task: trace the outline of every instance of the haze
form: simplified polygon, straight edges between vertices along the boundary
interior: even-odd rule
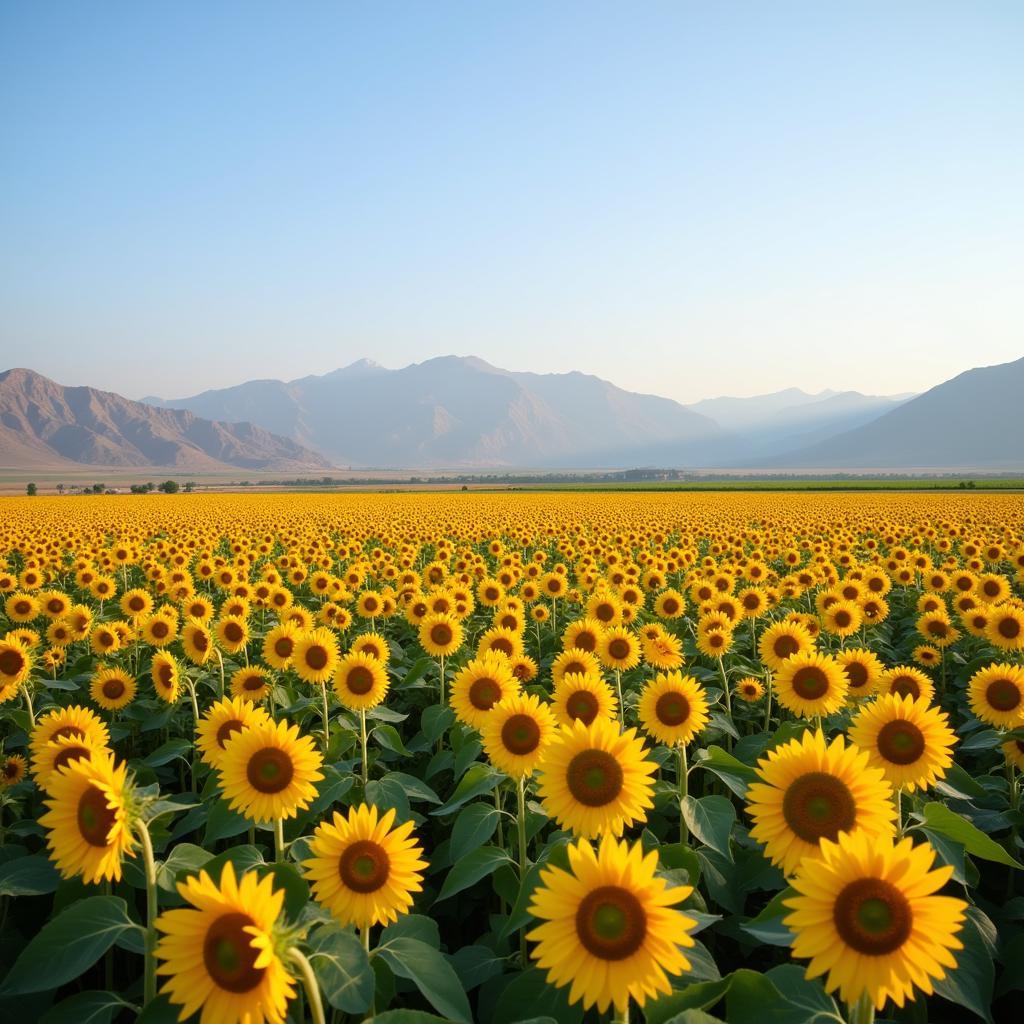
[[[791,386],[882,394],[923,390],[966,368],[1019,358],[1024,320],[1024,8],[1018,2],[521,4],[25,3],[0,8],[0,369],[25,364],[65,384],[89,384],[129,395],[186,395],[256,377],[296,378],[371,357],[392,368],[445,353],[472,354],[517,371],[588,370],[627,388],[689,401],[720,394],[753,394]]]

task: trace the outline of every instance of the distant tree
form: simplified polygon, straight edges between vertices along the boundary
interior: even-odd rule
[[[103,494],[106,490],[106,485],[103,483],[97,483],[92,486],[91,491],[95,494]]]
[[[158,488],[162,493],[173,494],[178,493],[179,489],[179,484],[173,480],[167,480],[160,484]]]
[[[196,483],[193,481],[189,481],[184,484],[184,491],[187,493],[193,493],[196,487]]]
[[[29,496],[37,496],[37,485],[33,482],[29,482],[26,487],[26,494]]]
[[[63,483],[59,483],[56,485],[56,489],[59,495],[63,495],[65,491],[65,486]]]

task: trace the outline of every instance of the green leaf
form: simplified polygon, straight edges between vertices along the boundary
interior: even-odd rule
[[[736,819],[735,809],[729,800],[721,796],[710,796],[697,799],[687,795],[682,801],[682,811],[684,819],[691,832],[703,843],[727,857],[731,857],[730,846],[730,838],[732,827]]]
[[[311,935],[309,958],[324,997],[332,1007],[350,1014],[364,1014],[370,1007],[374,997],[375,981],[370,962],[361,941],[353,932],[341,929],[335,925],[326,925],[315,930]]]
[[[843,1024],[844,1020],[834,1000],[826,994],[820,980],[808,981],[803,968],[790,964],[772,969],[764,975],[745,969],[734,971],[726,998],[726,1019],[732,1024],[807,1024],[812,1021],[816,1024],[832,1021]]]
[[[413,982],[427,1001],[441,1014],[461,1024],[471,1024],[471,1013],[468,999],[450,963],[441,953],[422,942],[408,937],[400,937],[378,947],[374,953],[385,961],[396,976],[405,978]]]
[[[790,946],[794,938],[793,932],[783,924],[783,918],[791,912],[791,908],[785,906],[783,901],[796,895],[796,891],[789,886],[775,896],[758,915],[740,926],[743,931],[765,944],[780,946]]]
[[[724,997],[732,982],[732,975],[720,980],[688,984],[683,989],[671,993],[645,1005],[645,1024],[667,1024],[685,1010],[706,1010],[714,1006]]]
[[[491,791],[499,784],[503,776],[488,765],[481,763],[471,765],[461,779],[453,795],[445,804],[430,813],[438,816],[451,813],[475,797]]]
[[[391,772],[383,777],[382,782],[390,782],[401,787],[410,800],[419,800],[437,804],[442,802],[435,792],[421,780],[413,776],[399,772]]]
[[[969,854],[1015,868],[1024,868],[1022,864],[1015,859],[1001,846],[965,818],[939,802],[928,802],[923,809],[923,822],[929,829],[939,833],[963,845]]]
[[[204,868],[215,883],[219,883],[220,878],[226,863],[230,862],[238,879],[249,870],[264,863],[262,854],[255,846],[243,845],[230,848],[205,864]]]
[[[310,891],[308,884],[294,865],[287,863],[275,863],[258,869],[261,876],[268,874],[274,876],[274,890],[284,890],[285,895],[282,913],[293,923],[297,922],[309,899]]]
[[[386,927],[381,934],[379,942],[384,943],[399,937],[407,937],[416,939],[436,949],[440,949],[440,930],[437,922],[431,918],[421,914],[405,914],[398,917],[396,921]]]
[[[696,764],[712,773],[721,780],[740,798],[745,798],[748,785],[757,778],[755,769],[741,761],[723,748],[713,745],[705,750],[699,751],[696,758]]]
[[[508,854],[500,848],[492,846],[484,846],[473,851],[458,861],[449,872],[435,902],[439,902],[466,889],[493,872],[503,864],[512,862]]]
[[[374,1015],[372,1024],[449,1024],[447,1018],[439,1017],[426,1011],[403,1009],[397,1009]]]
[[[995,930],[990,920],[974,906],[968,908],[963,928],[958,937],[963,943],[964,949],[952,951],[958,966],[947,973],[946,977],[934,983],[935,991],[941,997],[967,1009],[989,1024],[993,1024],[991,1006],[993,998],[994,970],[993,958],[994,954]]]
[[[433,704],[424,709],[421,719],[421,730],[430,744],[435,743],[453,723],[455,719],[453,711],[447,707],[443,707]]]
[[[138,1007],[126,1001],[114,992],[102,991],[86,991],[75,994],[55,1005],[40,1018],[39,1024],[65,1024],[69,1021],[73,1021],[77,1024],[108,1024],[118,1014],[126,1010],[138,1014]]]
[[[582,1011],[580,1002],[571,1007],[568,1002],[568,987],[557,988],[547,983],[545,972],[533,967],[516,975],[501,993],[490,1024],[516,1024],[528,1017],[547,1016],[554,1018],[560,1024],[572,1024],[582,1019]]]
[[[212,804],[208,816],[204,838],[204,845],[211,846],[219,840],[236,836],[247,830],[250,824],[245,817],[231,810],[227,802],[222,799],[218,799]]]
[[[393,725],[383,724],[373,729],[372,735],[379,745],[390,752],[404,756],[412,756],[403,743],[400,735]]]
[[[370,780],[366,786],[364,799],[367,804],[377,807],[382,814],[391,809],[395,809],[395,823],[399,824],[409,819],[411,815],[409,800],[403,787],[400,782],[395,780],[391,774],[379,780]]]
[[[166,859],[157,866],[157,883],[160,888],[170,892],[177,892],[176,883],[178,879],[179,873],[198,874],[199,870],[211,860],[212,856],[207,850],[193,844],[184,843],[176,845]]]
[[[59,874],[48,857],[41,855],[33,855],[15,859],[0,866],[0,896],[21,896],[47,894],[55,891],[60,881]]]
[[[81,975],[98,960],[124,931],[138,927],[128,918],[125,900],[111,896],[92,896],[74,903],[45,925],[24,948],[0,987],[1,996],[53,990]]]
[[[135,1024],[177,1024],[179,1014],[181,1009],[180,1005],[171,1003],[166,995],[159,995],[148,1003],[136,1019]]]
[[[185,755],[192,750],[192,743],[182,738],[176,738],[167,741],[143,759],[142,763],[150,767],[159,767]]]
[[[471,852],[489,841],[496,830],[500,817],[499,813],[493,805],[482,803],[472,803],[462,809],[456,818],[451,830],[450,851],[451,860],[455,863]]]

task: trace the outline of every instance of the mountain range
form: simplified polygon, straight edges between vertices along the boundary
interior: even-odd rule
[[[89,387],[64,387],[30,370],[18,368],[0,373],[0,464],[7,468],[58,469],[78,464],[111,467],[164,467],[187,471],[219,471],[230,467],[282,471],[322,469],[329,465],[322,456],[253,424],[210,421],[183,410],[161,409]]]
[[[326,374],[288,381],[256,380],[179,399],[146,398],[136,402],[89,388],[66,388],[24,369],[0,373],[0,466],[61,465],[164,466],[195,470],[240,467],[273,470],[320,470],[334,466],[368,469],[616,468],[620,467],[739,468],[770,472],[784,470],[1024,468],[1024,432],[1018,426],[1017,404],[1024,389],[1024,359],[999,366],[970,370],[920,395],[871,396],[852,391],[807,393],[795,388],[750,398],[722,397],[685,405],[663,398],[629,392],[584,373],[542,374],[505,371],[473,357],[446,356],[392,370],[365,359]]]

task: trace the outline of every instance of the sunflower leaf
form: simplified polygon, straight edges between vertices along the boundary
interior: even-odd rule
[[[736,819],[735,809],[730,801],[721,796],[706,796],[698,799],[688,795],[682,799],[682,814],[689,829],[699,841],[731,859],[730,838],[732,827]]]
[[[401,936],[377,947],[373,955],[381,957],[398,977],[406,978],[415,984],[425,999],[442,1015],[461,1024],[469,1024],[472,1018],[468,999],[451,964],[442,954],[425,943],[405,936]]]
[[[923,809],[923,823],[931,830],[939,833],[963,845],[967,853],[988,860],[997,862],[1018,869],[1024,868],[1022,864],[1013,857],[1000,845],[965,818],[939,802],[928,802]]]

